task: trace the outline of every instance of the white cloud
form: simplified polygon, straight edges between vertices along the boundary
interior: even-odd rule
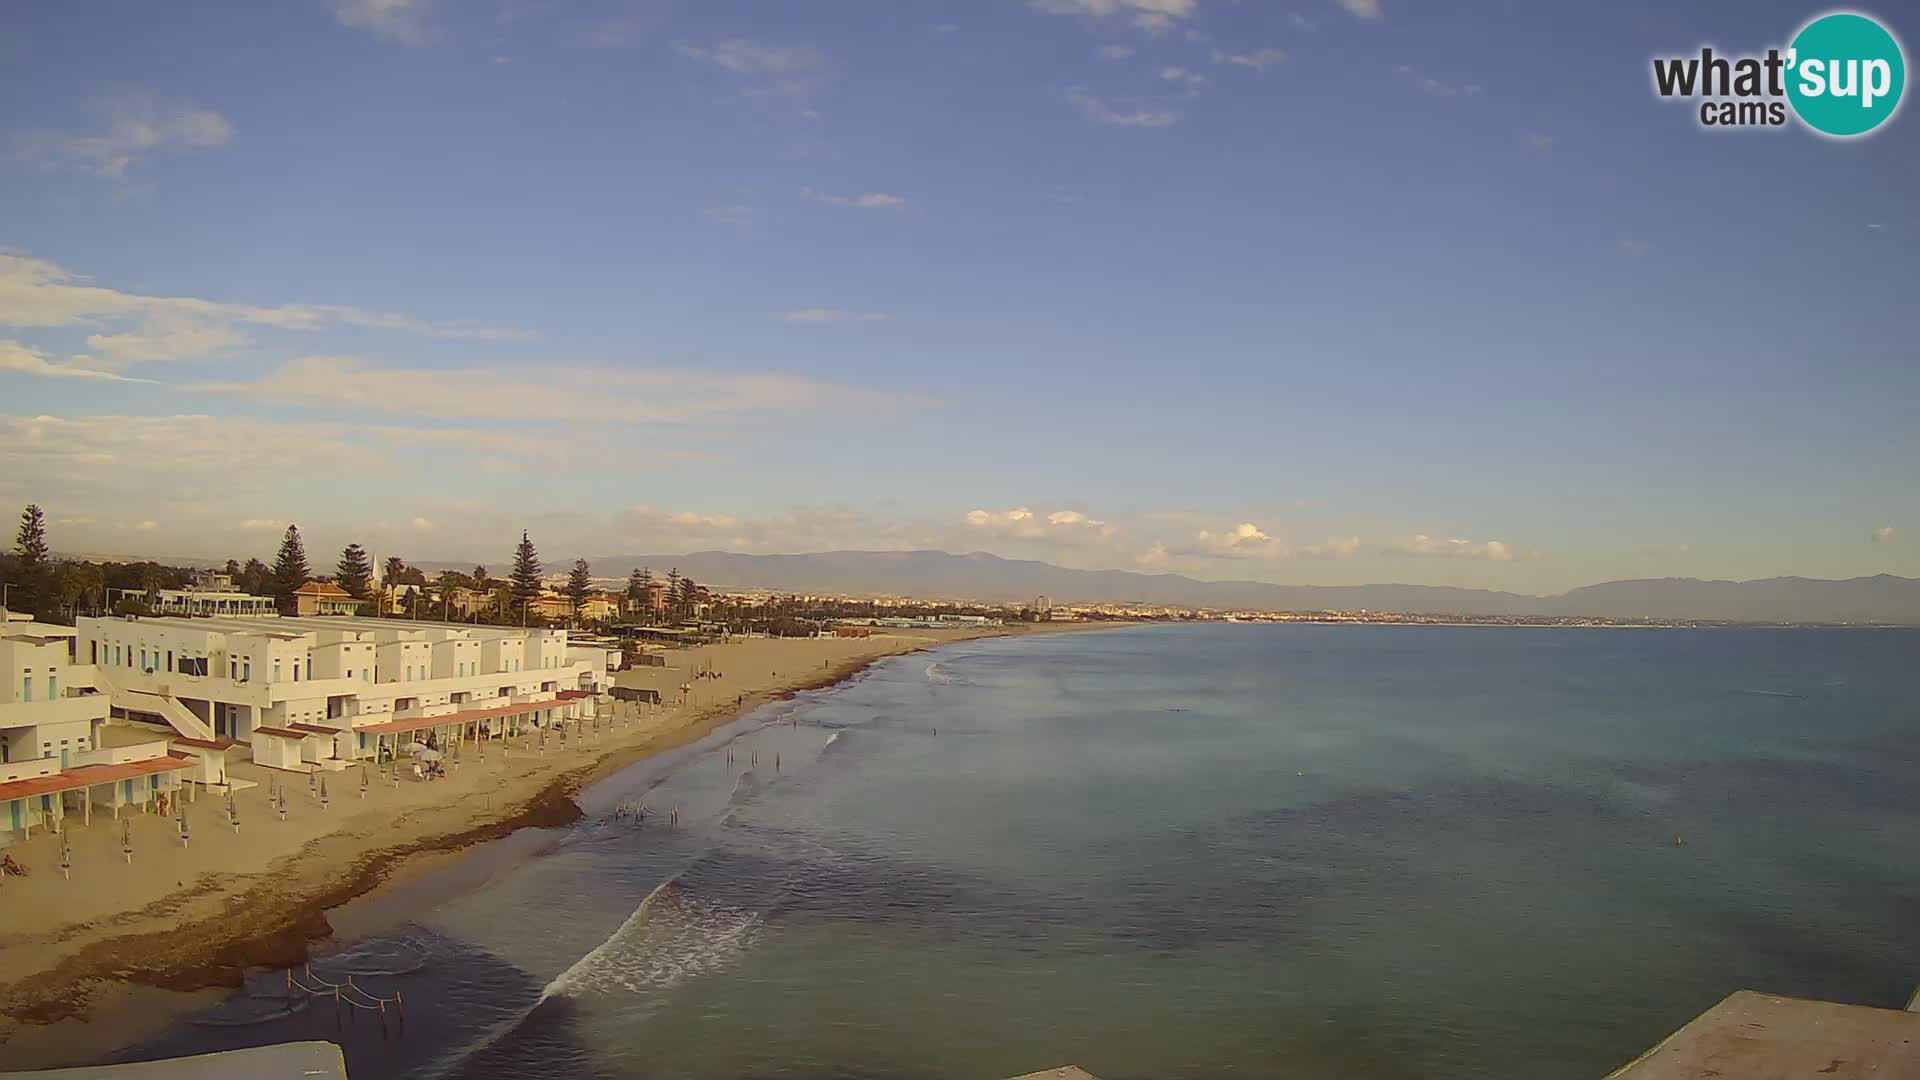
[[[1197,7],[1197,0],[1032,0],[1032,8],[1041,13],[1055,15],[1072,15],[1096,18],[1127,16],[1136,24],[1149,29],[1168,24],[1173,20],[1191,17]]]
[[[20,158],[56,168],[76,168],[104,177],[120,179],[147,154],[155,150],[218,147],[230,141],[235,133],[232,124],[218,112],[186,104],[164,103],[143,95],[126,95],[99,100],[93,108],[104,115],[104,129],[86,134],[40,131],[22,133],[16,140],[15,149]]]
[[[410,46],[422,46],[430,43],[433,37],[425,22],[428,0],[330,0],[330,6],[337,21],[351,28],[365,30],[377,36]]]
[[[956,32],[959,28],[957,24],[953,23],[942,23],[934,25],[931,29],[935,35],[944,36]]]
[[[143,295],[90,284],[87,279],[49,261],[0,251],[0,326],[46,328],[92,324],[135,324],[139,332],[93,335],[88,343],[113,362],[161,358],[193,358],[244,340],[230,328],[235,324],[263,326],[281,330],[308,331],[335,324],[458,339],[497,340],[525,338],[519,331],[467,322],[431,322],[407,316],[340,305],[292,304],[269,307],[219,302],[196,298]]]
[[[785,321],[807,323],[824,323],[850,321],[882,321],[888,318],[885,314],[847,311],[838,309],[813,307],[789,310],[781,316]]]
[[[151,531],[157,529],[157,522],[153,520],[143,520],[132,526],[137,531]]]
[[[1117,61],[1125,59],[1134,55],[1135,49],[1129,46],[1111,44],[1100,47],[1099,56],[1103,59],[1109,61]]]
[[[1528,144],[1534,149],[1544,151],[1550,149],[1554,142],[1554,136],[1540,133],[1533,133],[1526,137]]]
[[[128,378],[117,373],[86,366],[89,358],[82,356],[60,363],[49,361],[43,352],[12,340],[0,340],[0,371],[54,378],[70,378],[122,382],[149,383],[150,380]]]
[[[1144,566],[1158,566],[1163,564],[1167,561],[1169,553],[1165,544],[1160,542],[1154,542],[1135,558],[1135,562]]]
[[[1342,538],[1331,538],[1323,544],[1306,546],[1298,549],[1298,554],[1305,558],[1328,559],[1342,559],[1350,557],[1357,552],[1361,545],[1361,539],[1356,535]]]
[[[246,342],[246,337],[229,325],[170,315],[160,315],[147,320],[138,331],[115,334],[96,334],[86,337],[87,347],[111,364],[124,364],[141,361],[203,358]]]
[[[1079,86],[1067,89],[1065,96],[1067,102],[1080,110],[1089,121],[1106,126],[1141,127],[1165,127],[1179,122],[1179,114],[1162,108],[1149,107],[1135,100],[1112,103]]]
[[[1394,68],[1394,74],[1421,93],[1435,97],[1477,96],[1482,93],[1482,88],[1476,84],[1449,84],[1428,76],[1407,65],[1399,65]]]
[[[434,522],[430,519],[424,516],[416,516],[411,519],[410,526],[414,531],[431,531],[434,527]]]
[[[1206,77],[1180,66],[1168,66],[1161,69],[1160,76],[1164,81],[1176,82],[1191,86],[1197,86],[1206,82]]]
[[[780,374],[724,374],[664,368],[573,367],[535,362],[500,368],[380,368],[358,357],[314,356],[294,360],[251,381],[215,381],[193,387],[199,392],[229,395],[270,404],[381,412],[439,419],[595,420],[672,423],[799,408],[859,412],[897,408],[904,402],[894,395]]]
[[[1871,534],[1871,542],[1877,544],[1888,544],[1893,542],[1896,530],[1892,525],[1886,525],[1874,529]]]
[[[1650,246],[1647,241],[1638,239],[1623,239],[1617,245],[1616,252],[1619,256],[1629,258],[1640,258],[1646,256],[1650,250]]]
[[[805,188],[801,195],[808,200],[828,205],[852,208],[880,210],[899,209],[907,205],[908,200],[900,195],[882,192],[842,195],[819,192]]]
[[[1352,15],[1360,18],[1377,20],[1383,17],[1380,0],[1336,0],[1339,6]]]
[[[743,38],[729,38],[707,47],[676,41],[672,46],[682,56],[712,64],[734,74],[758,77],[768,80],[756,94],[770,90],[792,98],[806,97],[818,91],[824,85],[825,59],[819,51],[808,45],[787,46],[766,44]]]
[[[277,532],[284,531],[288,523],[282,520],[274,519],[250,518],[241,521],[239,527],[244,530]]]
[[[1005,511],[972,510],[963,517],[968,529],[1012,539],[1072,543],[1097,543],[1110,539],[1118,531],[1106,522],[1089,516],[1080,511],[1064,510],[1040,515],[1026,507],[1016,507]]]
[[[1288,58],[1288,53],[1282,49],[1269,47],[1246,52],[1236,53],[1218,49],[1212,50],[1211,57],[1213,63],[1243,66],[1259,70],[1285,62]]]
[[[1231,528],[1217,531],[1204,529],[1195,534],[1191,542],[1177,550],[1176,554],[1207,558],[1288,558],[1291,553],[1288,548],[1254,523],[1243,521]]]
[[[1391,556],[1480,560],[1501,562],[1512,561],[1515,556],[1511,549],[1498,539],[1479,542],[1456,538],[1437,538],[1424,534],[1416,534],[1406,540],[1384,548],[1382,553]]]
[[[789,74],[814,70],[823,65],[822,55],[811,46],[772,46],[740,38],[725,39],[712,47],[700,47],[677,41],[673,47],[681,55],[711,63],[729,71],[741,74]]]

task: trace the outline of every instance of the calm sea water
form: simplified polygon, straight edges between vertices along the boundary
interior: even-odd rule
[[[356,1080],[404,1076],[552,1078],[993,1078],[1075,1061],[1105,1078],[1597,1078],[1740,987],[1899,1008],[1920,978],[1920,638],[1905,631],[1653,631],[1414,627],[1201,625],[986,641],[884,662],[854,684],[766,709],[687,753],[637,767],[588,794],[581,824],[524,839],[466,892],[408,912],[410,923],[318,965],[409,1002],[406,1033],[385,1038],[365,1014],[340,1034]],[[332,1007],[246,1028],[185,1025],[128,1057],[337,1034]],[[681,831],[612,820],[612,807],[634,798],[682,813]],[[272,1008],[254,1000],[223,1006],[223,1017]]]

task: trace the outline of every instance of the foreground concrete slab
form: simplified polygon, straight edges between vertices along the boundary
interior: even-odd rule
[[[118,1065],[78,1067],[32,1072],[0,1072],[0,1080],[348,1080],[345,1065],[339,1046],[325,1041],[300,1041],[225,1052]]]
[[[1920,1077],[1920,1013],[1797,999],[1740,990],[1728,997],[1637,1059],[1611,1074],[1608,1080],[1867,1080]]]

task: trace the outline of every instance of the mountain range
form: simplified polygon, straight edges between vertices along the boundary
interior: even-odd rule
[[[1038,561],[1009,559],[985,553],[922,551],[843,551],[781,555],[703,551],[677,555],[618,555],[590,558],[597,577],[624,576],[632,567],[645,566],[662,576],[670,567],[716,587],[830,594],[889,595],[1002,602],[1025,601],[1043,595],[1057,602],[1130,602],[1146,605],[1294,611],[1355,610],[1437,614],[1676,619],[1770,622],[1920,624],[1920,579],[1883,575],[1836,580],[1784,577],[1738,582],[1676,578],[1611,581],[1548,596],[1467,588],[1398,584],[1334,586],[1292,585],[1253,581],[1206,581],[1175,574],[1070,569]]]

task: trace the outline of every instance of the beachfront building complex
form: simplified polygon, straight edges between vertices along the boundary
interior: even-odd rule
[[[373,618],[314,616],[239,618],[81,618],[73,649],[80,663],[94,666],[119,716],[167,725],[188,738],[251,744],[256,763],[281,768],[327,768],[388,753],[413,737],[473,735],[588,716],[609,680],[609,655],[605,649],[570,645],[565,630],[458,625]]]
[[[0,611],[0,847],[29,834],[35,827],[52,827],[70,811],[90,817],[94,806],[108,807],[116,816],[122,806],[148,803],[203,768],[201,759],[192,748],[178,747],[163,732],[109,732],[110,698],[98,691],[94,669],[72,663],[73,628],[24,620]]]

